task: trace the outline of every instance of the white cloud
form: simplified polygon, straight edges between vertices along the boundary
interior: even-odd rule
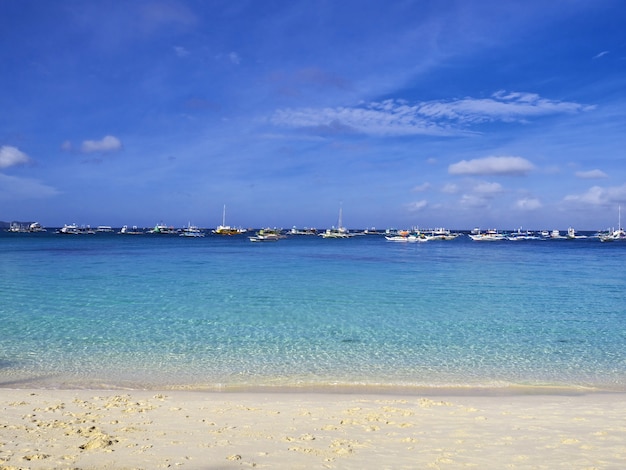
[[[485,195],[489,195],[496,194],[502,192],[502,186],[498,183],[491,183],[485,182],[479,184],[474,187],[474,191],[481,194]]]
[[[586,179],[596,179],[607,178],[608,176],[606,173],[598,169],[593,169],[595,170],[583,171],[579,171],[574,174],[579,178]]]
[[[596,59],[598,59],[610,53],[608,52],[610,51],[602,51],[593,57],[594,61]]]
[[[489,199],[484,197],[480,195],[465,194],[461,196],[460,204],[463,206],[468,206],[472,208],[481,208],[489,206]]]
[[[90,140],[83,141],[81,147],[81,151],[85,153],[89,153],[100,152],[105,153],[114,152],[120,150],[122,146],[121,141],[117,138],[111,135],[107,135],[102,139],[98,141]]]
[[[13,166],[30,162],[30,158],[25,153],[21,151],[17,148],[12,146],[2,146],[0,149],[0,168],[7,168]]]
[[[625,185],[614,187],[606,187],[594,186],[590,188],[584,193],[576,195],[567,195],[564,199],[565,202],[580,204],[580,203],[595,206],[602,206],[624,202],[626,202],[626,183]]]
[[[413,202],[407,204],[407,209],[411,212],[417,212],[427,207],[428,203],[426,200],[422,200]]]
[[[235,52],[231,52],[229,55],[229,59],[233,64],[238,65],[240,64],[241,60],[240,56],[236,53]]]
[[[517,209],[530,211],[540,209],[542,205],[540,200],[536,198],[524,198],[517,201],[515,205]]]
[[[422,192],[426,191],[431,188],[431,184],[427,182],[420,185],[413,187],[411,191],[414,192]]]
[[[186,57],[190,55],[190,53],[185,47],[179,46],[174,46],[174,51],[176,55],[180,58],[182,58]]]
[[[50,186],[43,184],[36,180],[5,175],[0,172],[0,199],[4,200],[27,199],[46,198],[59,194],[58,190]]]
[[[458,186],[457,185],[452,183],[448,183],[443,186],[442,191],[444,193],[453,194],[458,192],[459,190]]]
[[[283,109],[277,110],[270,119],[273,124],[281,126],[318,129],[322,130],[331,126],[344,132],[355,132],[382,136],[405,135],[442,135],[447,136],[471,133],[464,126],[494,121],[511,122],[517,121],[524,122],[529,118],[554,114],[577,113],[595,108],[577,103],[546,99],[532,93],[508,92],[500,91],[485,99],[467,98],[450,101],[439,101],[419,102],[412,105],[403,100],[395,100],[391,99],[380,102],[373,102],[354,107]]]
[[[535,167],[529,161],[521,157],[509,156],[491,156],[491,157],[469,160],[463,160],[457,163],[449,165],[448,173],[455,175],[525,175]]]

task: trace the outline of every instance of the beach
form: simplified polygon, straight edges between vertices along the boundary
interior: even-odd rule
[[[505,468],[619,469],[626,460],[626,395],[618,393],[559,393],[463,394],[453,395],[281,392],[238,392],[81,390],[1,389],[0,394],[0,469],[156,469],[161,468],[206,469],[254,468],[322,469]]]

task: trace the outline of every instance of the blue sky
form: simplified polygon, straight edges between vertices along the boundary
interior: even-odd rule
[[[190,222],[205,227],[220,225],[225,204],[227,224],[249,227],[328,227],[336,224],[340,206],[347,228],[409,227],[566,229],[593,230],[617,226],[618,204],[626,205],[626,3],[621,0],[503,1],[264,0],[186,1],[164,0],[105,1],[63,0],[0,0],[0,220],[36,220],[50,227],[66,223],[151,226],[160,221],[179,227]]]

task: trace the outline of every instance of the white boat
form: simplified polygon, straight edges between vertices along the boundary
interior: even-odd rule
[[[27,231],[30,233],[46,232],[47,231],[41,224],[37,222],[32,222],[28,227]]]
[[[68,234],[72,235],[79,234],[81,233],[79,227],[74,223],[72,224],[64,224],[64,226],[57,231],[57,233],[62,234]]]
[[[518,230],[506,236],[507,240],[512,241],[534,240],[538,240],[539,238],[534,232],[526,230],[527,231],[522,231],[521,226]]]
[[[427,230],[423,232],[424,236],[429,240],[452,240],[456,239],[459,235],[458,233],[453,233],[449,230],[444,228],[436,228],[431,230]]]
[[[426,235],[418,231],[401,230],[391,234],[385,236],[386,240],[391,242],[408,243],[422,242],[426,242],[430,239]]]
[[[15,233],[24,233],[28,231],[25,227],[18,223],[17,222],[13,222],[12,224],[11,222],[9,229],[7,229],[8,232]]]
[[[604,234],[600,236],[600,240],[603,242],[622,241],[626,241],[626,231],[622,228],[621,223],[621,206],[618,206],[618,229],[610,231],[608,234]]]
[[[470,233],[469,236],[473,241],[501,241],[506,239],[506,237],[495,229],[489,229],[484,232],[480,232],[476,234],[474,233]]]
[[[333,227],[325,230],[324,232],[319,235],[325,238],[349,238],[353,236],[342,224],[342,209],[340,206],[339,212],[338,223],[337,228]]]
[[[101,225],[96,228],[96,232],[99,233],[111,233],[113,232],[113,228],[110,226]]]
[[[560,231],[557,229],[551,230],[549,238],[552,239],[564,239],[568,237],[561,235]]]
[[[140,230],[139,230],[137,226],[132,226],[134,227],[130,228],[126,225],[124,225],[118,233],[118,234],[127,235],[139,235],[144,234],[144,232]]]
[[[313,228],[309,228],[299,229],[298,228],[294,226],[289,232],[290,235],[317,235],[317,229]]]
[[[584,239],[588,237],[586,236],[577,234],[574,228],[570,227],[569,227],[567,231],[566,239]]]
[[[393,236],[385,236],[386,240],[391,242],[410,243],[420,243],[427,242],[429,239],[422,234],[411,234],[406,236],[397,235]]]
[[[200,238],[205,236],[205,234],[196,226],[189,223],[187,227],[183,228],[179,235],[179,236],[183,237],[196,238]]]

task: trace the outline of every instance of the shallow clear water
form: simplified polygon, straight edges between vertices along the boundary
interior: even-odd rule
[[[342,386],[438,387],[501,387],[513,385],[544,385],[626,390],[626,244],[606,244],[592,240],[479,243],[463,237],[453,241],[398,245],[374,235],[335,240],[300,235],[273,243],[250,243],[245,236],[192,239],[168,236],[121,236],[114,234],[67,236],[48,234],[0,234],[0,387],[111,387],[156,388],[181,387],[214,389],[275,386],[324,388]]]

